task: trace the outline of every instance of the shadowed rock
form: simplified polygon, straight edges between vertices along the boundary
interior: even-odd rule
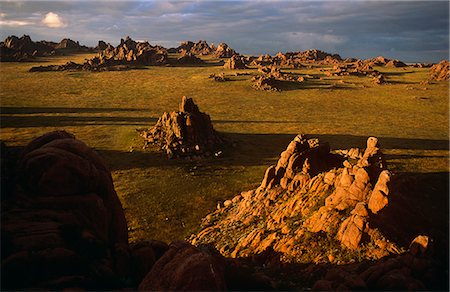
[[[2,244],[6,245],[5,250],[2,254],[2,287],[10,289],[30,288],[59,289],[66,287],[78,287],[87,289],[112,288],[118,285],[117,277],[125,277],[129,274],[128,259],[128,241],[127,226],[121,204],[114,189],[111,176],[102,159],[91,149],[67,132],[52,132],[38,138],[31,142],[24,150],[18,164],[17,181],[19,185],[8,199],[2,202]]]

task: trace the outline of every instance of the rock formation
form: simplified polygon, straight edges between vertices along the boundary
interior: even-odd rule
[[[92,52],[92,49],[82,45],[70,39],[65,38],[58,43],[46,41],[33,42],[28,35],[23,35],[22,37],[10,36],[0,43],[0,61],[4,62],[7,61],[29,61],[35,57],[42,56],[60,55],[62,54],[80,52]]]
[[[214,245],[223,255],[235,258],[255,257],[270,252],[279,254],[282,263],[322,263],[315,268],[326,267],[326,263],[333,264],[319,272],[322,276],[311,276],[314,280],[313,290],[372,289],[423,289],[434,286],[433,282],[437,274],[425,276],[425,271],[431,273],[432,260],[429,256],[425,256],[429,240],[427,236],[417,236],[406,253],[404,249],[386,238],[373,219],[385,218],[381,214],[388,206],[394,194],[390,194],[390,173],[386,167],[377,139],[372,137],[367,140],[367,148],[362,151],[356,148],[331,152],[328,144],[321,142],[317,139],[309,139],[304,135],[298,135],[281,154],[277,164],[267,168],[260,186],[256,189],[243,192],[218,205],[217,210],[204,218],[202,222],[203,229],[197,234],[191,236],[190,241],[195,245],[208,243]],[[303,273],[311,273],[314,269],[311,265],[298,271],[299,277],[309,278]]]
[[[17,165],[17,180],[19,184],[12,195],[2,201],[2,247],[2,288],[11,289],[59,289],[71,287],[83,287],[87,289],[111,289],[117,286],[119,277],[127,277],[127,263],[125,259],[128,251],[128,241],[127,226],[121,204],[115,192],[111,176],[101,158],[81,141],[75,139],[73,135],[65,132],[51,132],[32,141],[23,151]]]
[[[450,75],[449,70],[449,61],[445,60],[443,60],[439,63],[434,65],[430,68],[430,79],[438,81],[449,80]]]
[[[108,46],[110,44],[108,44],[102,40],[99,40],[98,44],[95,48],[96,51],[101,51],[105,50]]]
[[[64,71],[69,70],[100,71],[123,70],[129,69],[138,66],[148,66],[163,65],[167,63],[168,54],[166,49],[158,46],[152,46],[147,42],[136,42],[129,37],[124,40],[122,38],[120,44],[116,47],[109,45],[95,57],[86,61],[84,64],[78,64],[71,62],[69,62],[64,65],[54,65],[34,67],[30,68],[30,72],[49,71]]]
[[[216,155],[224,145],[225,141],[213,128],[209,115],[202,113],[194,102],[192,98],[187,98],[183,96],[179,107],[179,111],[174,111],[169,113],[165,112],[158,120],[156,124],[148,130],[142,132],[141,135],[147,143],[157,144],[165,152],[169,158],[176,157],[198,157]]]
[[[174,49],[170,49],[170,52],[177,53],[175,52],[182,53],[191,53],[195,55],[213,55],[219,58],[230,58],[237,53],[225,43],[220,43],[216,48],[213,44],[209,45],[205,40],[200,40],[195,43],[191,41],[186,41],[181,43],[180,46]]]
[[[17,167],[9,169],[10,174],[17,169],[17,183],[9,195],[1,194],[1,238],[2,242],[1,291],[20,290],[32,291],[49,290],[125,291],[150,290],[272,290],[273,286],[269,278],[258,275],[253,269],[235,260],[226,259],[209,246],[195,247],[186,242],[176,241],[169,245],[152,239],[128,245],[127,226],[121,204],[116,194],[110,174],[101,158],[90,148],[67,132],[58,131],[46,134],[30,142],[18,157]],[[2,164],[14,157],[5,157],[8,148],[2,144]],[[3,184],[5,175],[2,171],[1,176]]]
[[[55,53],[53,47],[49,45],[37,42],[38,43],[33,42],[28,35],[24,35],[19,38],[15,36],[11,36],[7,37],[4,41],[0,43],[0,61],[4,62],[7,61],[28,61],[29,59],[39,55],[51,54]]]
[[[406,67],[407,65],[401,61],[397,60],[391,60],[384,65],[387,67],[397,68],[402,67]]]
[[[246,69],[247,67],[245,63],[245,59],[242,57],[237,55],[233,55],[228,61],[227,60],[223,66],[226,69],[232,69],[230,70],[239,69]]]
[[[186,65],[194,65],[205,64],[205,62],[201,59],[196,56],[193,53],[187,52],[183,54],[177,59],[177,63],[179,64]]]
[[[379,198],[379,193],[387,194],[387,172],[383,171],[385,164],[375,138],[368,140],[366,151],[356,159],[347,159],[342,155],[330,153],[330,146],[315,139],[309,139],[304,135],[298,135],[281,154],[277,164],[269,167],[259,188],[245,192],[227,201],[215,212],[207,216],[203,223],[204,229],[190,240],[193,244],[212,243],[224,255],[234,257],[243,257],[262,252],[269,247],[282,254],[286,261],[302,261],[307,257],[319,262],[326,260],[321,252],[326,252],[319,248],[315,251],[308,245],[320,243],[322,238],[330,245],[334,245],[338,252],[333,256],[340,257],[349,250],[365,250],[368,243],[373,244],[372,250],[365,255],[368,258],[380,258],[391,253],[398,253],[398,247],[386,240],[377,230],[373,229],[367,224],[369,217],[383,207],[381,202],[389,203],[387,197]],[[312,243],[310,238],[314,238],[316,242]]]
[[[232,56],[237,54],[234,49],[230,48],[226,43],[220,43],[217,47],[214,53],[215,56],[219,58],[231,58]]]
[[[301,76],[299,77],[290,73],[282,73],[280,67],[273,65],[267,66],[258,66],[258,72],[262,74],[255,76],[251,79],[253,88],[258,90],[271,91],[281,91],[284,84],[288,83],[293,84],[298,84],[304,82],[305,78]]]

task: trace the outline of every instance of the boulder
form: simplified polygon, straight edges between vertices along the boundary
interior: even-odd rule
[[[130,276],[127,225],[123,210],[114,188],[110,173],[102,159],[90,148],[67,132],[60,131],[46,134],[30,142],[21,155],[17,167],[17,180],[19,184],[11,195],[6,198],[2,197],[2,261],[1,265],[2,277],[2,289],[13,290],[29,289],[60,290],[67,288],[94,289],[115,289],[122,285],[117,279]]]
[[[224,263],[220,259],[185,242],[173,242],[169,247],[169,249],[157,262],[139,285],[139,291],[222,291],[226,290],[226,285],[224,273]]]

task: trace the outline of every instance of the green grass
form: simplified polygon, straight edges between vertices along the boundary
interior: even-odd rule
[[[298,74],[310,74],[322,77],[280,92],[265,92],[254,90],[249,80],[252,76],[231,76],[229,82],[215,82],[208,78],[210,74],[224,72],[230,76],[235,73],[214,65],[215,59],[203,67],[149,67],[143,70],[95,73],[87,72],[54,72],[28,73],[31,66],[66,63],[69,59],[80,63],[91,54],[51,58],[33,63],[0,63],[1,139],[11,146],[25,145],[33,138],[55,129],[64,129],[71,132],[100,153],[111,168],[115,186],[125,208],[131,231],[130,240],[146,237],[168,241],[183,238],[198,230],[201,218],[215,208],[217,202],[229,198],[242,191],[256,187],[261,180],[266,167],[273,162],[295,134],[301,132],[319,136],[330,143],[333,149],[352,147],[364,147],[367,136],[372,135],[379,137],[391,169],[397,172],[429,173],[436,172],[448,172],[449,108],[449,93],[448,82],[435,82],[429,85],[419,84],[427,79],[428,69],[409,68],[403,69],[375,68],[386,74],[389,84],[376,86],[366,77],[327,77],[316,68],[291,70]],[[210,114],[216,130],[226,133],[238,144],[235,148],[227,148],[223,158],[197,162],[168,160],[154,148],[142,150],[143,143],[134,129],[150,127],[163,112],[176,110],[182,95],[194,98],[201,110]],[[255,68],[242,71],[255,74]]]

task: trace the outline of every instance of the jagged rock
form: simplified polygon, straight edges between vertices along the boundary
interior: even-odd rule
[[[364,203],[361,202],[356,204],[355,208],[350,212],[351,216],[342,222],[337,234],[337,239],[346,247],[352,249],[357,249],[361,240],[364,230],[366,226],[366,222],[369,214],[368,213]]]
[[[189,65],[196,64],[194,65],[203,64],[206,63],[201,59],[195,56],[194,54],[187,52],[177,59],[177,62],[180,64],[187,64]]]
[[[178,112],[164,113],[153,127],[148,130],[142,132],[141,135],[148,143],[158,144],[166,153],[169,158],[176,157],[211,155],[219,150],[225,143],[225,139],[216,132],[213,128],[209,115],[200,112],[197,106],[194,102],[192,98],[187,98],[183,96]]]
[[[65,38],[58,43],[46,41],[33,42],[28,35],[23,35],[22,37],[10,36],[5,39],[0,45],[0,62],[11,61],[29,61],[34,58],[40,56],[45,56],[58,55],[76,52],[92,52],[93,50],[86,46],[81,45],[73,40]]]
[[[323,254],[323,245],[335,244],[343,248],[333,248],[336,252],[345,254],[354,250],[366,259],[378,259],[390,253],[397,254],[396,244],[388,242],[382,234],[368,224],[370,217],[377,215],[367,212],[366,206],[373,188],[371,177],[380,175],[382,157],[377,138],[369,137],[365,151],[352,149],[350,153],[358,153],[357,160],[349,161],[339,154],[330,153],[330,146],[316,139],[310,139],[300,134],[295,137],[281,154],[277,164],[269,167],[260,186],[256,190],[240,193],[240,200],[228,200],[227,205],[208,215],[210,220],[203,220],[203,231],[191,237],[192,244],[211,243],[225,256],[244,257],[261,253],[266,249],[272,248],[276,252],[280,253],[283,260],[290,261],[302,261],[313,258],[314,262],[329,261]],[[374,247],[369,249],[364,240],[364,251],[361,251],[362,238],[366,238]]]
[[[246,69],[245,60],[243,60],[243,58],[237,55],[233,55],[228,61],[227,60],[223,66],[226,69]]]
[[[136,42],[129,37],[124,40],[122,38],[120,43],[115,49],[113,46],[109,45],[95,57],[86,61],[85,63],[81,64],[70,62],[65,65],[58,66],[52,65],[48,66],[32,67],[29,72],[46,71],[56,71],[75,70],[94,71],[98,72],[103,71],[113,71],[126,70],[140,66],[144,66],[163,65],[167,63],[168,55],[167,51],[165,48],[157,46],[152,46],[147,42]]]
[[[388,184],[390,180],[391,175],[389,171],[385,170],[381,172],[381,173],[368,202],[368,206],[371,211],[376,214],[381,210],[387,205],[389,200],[388,199],[389,191]]]
[[[407,65],[401,61],[397,60],[391,60],[384,65],[387,67],[391,67],[395,68],[402,67],[406,67]]]
[[[230,58],[234,55],[238,55],[237,54],[234,49],[230,48],[226,43],[220,43],[217,47],[215,52],[214,53],[215,56],[219,58]]]
[[[36,56],[41,55],[53,53],[55,49],[50,45],[40,42],[33,42],[28,35],[24,35],[19,38],[13,35],[14,36],[8,36],[0,45],[0,62],[21,61],[27,61]]]
[[[101,51],[105,50],[108,46],[108,44],[102,40],[99,40],[98,44],[95,48],[95,50],[100,51]]]
[[[447,60],[443,60],[439,63],[434,65],[430,68],[430,79],[438,81],[447,80],[449,80],[450,76],[449,67],[449,61]]]

